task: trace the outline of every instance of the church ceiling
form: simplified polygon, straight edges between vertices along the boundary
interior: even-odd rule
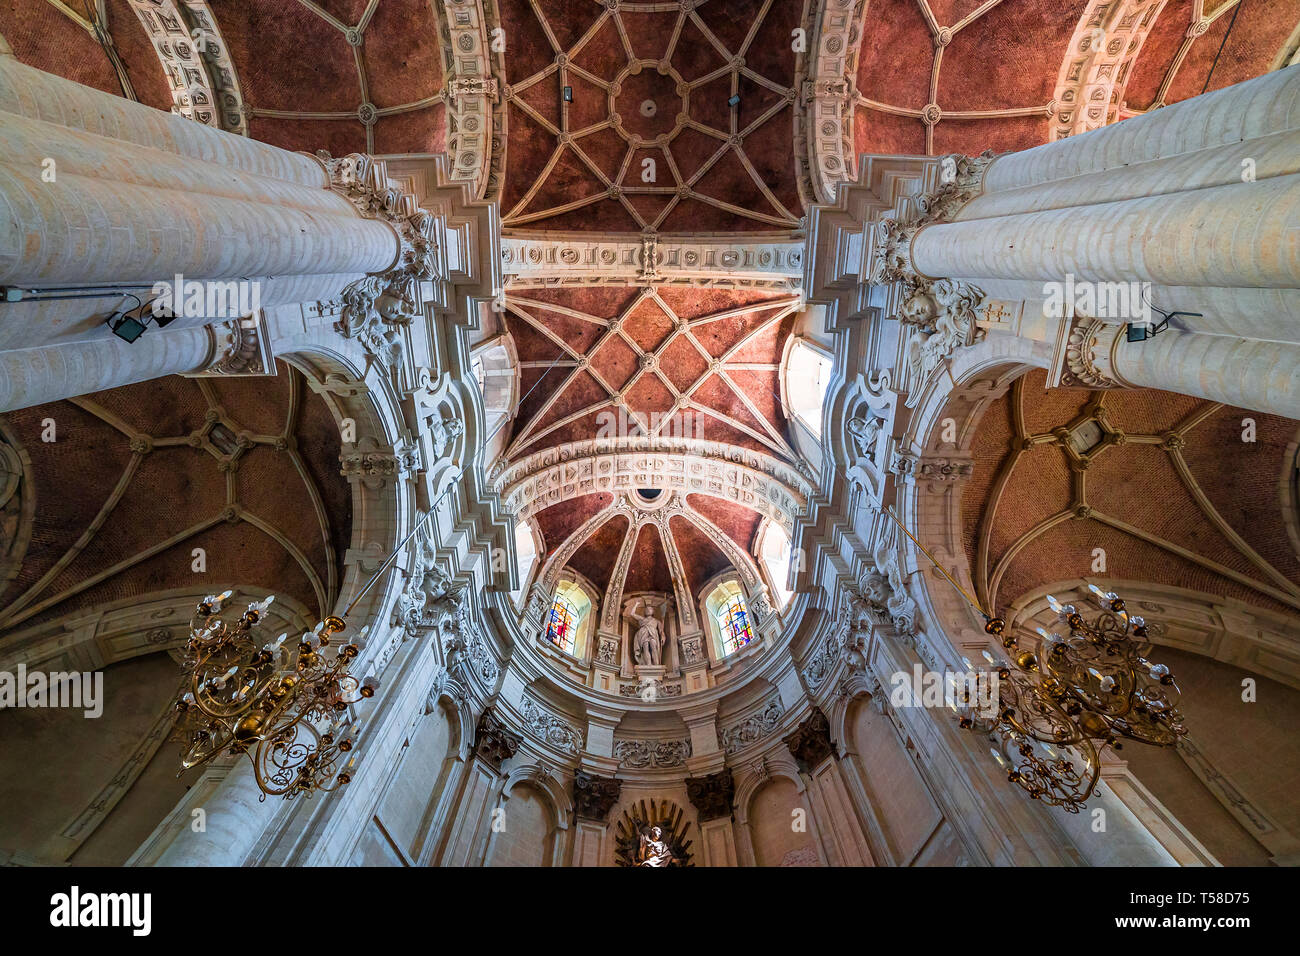
[[[1300,608],[1300,529],[1296,525],[1296,422],[1157,390],[1090,391],[1081,389],[1044,389],[1045,373],[1035,369],[1019,380],[1007,395],[991,403],[980,421],[973,448],[974,472],[962,498],[963,536],[978,596],[989,607],[1005,608],[1030,591],[1057,581],[1088,576],[1166,582],[1292,614]],[[1090,450],[1085,462],[1065,447],[1072,441]],[[1094,570],[1098,548],[1104,549],[1105,571]],[[1098,425],[1078,427],[1090,418]]]
[[[506,45],[503,93],[508,101],[506,178],[501,200],[504,226],[517,230],[691,233],[752,231],[785,233],[797,228],[804,211],[796,181],[793,116],[797,97],[796,58],[790,35],[801,24],[802,0],[703,0],[697,3],[597,3],[590,0],[501,0],[499,7]]]
[[[300,603],[312,616],[328,614],[340,589],[343,555],[351,540],[352,489],[339,472],[340,434],[328,406],[308,389],[302,374],[281,363],[274,378],[212,380],[172,376],[65,401],[6,413],[0,428],[0,460],[28,465],[16,493],[0,506],[7,540],[25,542],[25,553],[0,555],[0,632],[25,628],[73,611],[177,588],[264,587]],[[20,516],[24,505],[32,512],[24,521]]]
[[[863,14],[862,43],[853,77],[855,152],[923,154],[1020,150],[1148,110],[1158,102],[1166,105],[1267,72],[1295,29],[1298,12],[1294,0],[973,0],[869,0]]]
[[[679,288],[598,288],[521,291],[507,296],[506,325],[515,342],[521,373],[521,393],[527,396],[516,417],[506,455],[511,459],[573,441],[626,435],[673,436],[722,442],[793,460],[780,400],[778,366],[800,302],[798,295]]]

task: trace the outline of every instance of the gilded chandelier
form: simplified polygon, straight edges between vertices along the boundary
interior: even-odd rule
[[[959,710],[959,726],[984,733],[997,742],[992,755],[1007,770],[1008,778],[1032,797],[1075,814],[1096,791],[1101,753],[1106,747],[1121,750],[1123,738],[1163,747],[1173,746],[1187,732],[1177,705],[1180,692],[1167,666],[1148,661],[1147,627],[1142,617],[1129,614],[1120,596],[1089,585],[1101,609],[1090,621],[1072,605],[1063,605],[1050,595],[1047,600],[1070,630],[1067,638],[1037,627],[1042,640],[1038,653],[1021,649],[1014,633],[1008,633],[1003,618],[989,618],[984,629],[1001,640],[1013,663],[996,666],[999,693],[993,713],[980,713],[968,706]],[[1082,759],[1081,767],[1065,748],[1072,748]],[[985,656],[992,665],[999,662],[986,651]]]
[[[224,753],[248,755],[264,800],[267,794],[289,798],[318,791],[329,792],[350,781],[356,761],[355,753],[340,772],[337,765],[357,744],[361,723],[344,719],[350,705],[373,696],[379,681],[372,676],[359,681],[347,672],[362,646],[368,628],[327,657],[332,637],[346,628],[342,618],[330,616],[302,636],[292,652],[285,645],[287,633],[259,648],[252,634],[274,598],[252,603],[235,623],[224,621],[218,616],[231,590],[200,601],[192,618],[183,667],[187,678],[176,706],[179,713],[178,733],[185,744],[182,759],[183,770],[202,765]]]

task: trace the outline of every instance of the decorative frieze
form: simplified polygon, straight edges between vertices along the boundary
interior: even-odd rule
[[[761,287],[794,291],[802,286],[804,243],[800,241],[746,241],[669,238],[647,234],[639,237],[614,236],[585,236],[566,239],[503,237],[501,255],[506,290],[561,286],[640,284],[745,287]]]
[[[692,755],[692,746],[689,739],[642,739],[640,740],[619,740],[615,742],[613,753],[620,767],[631,769],[668,769],[683,766]]]
[[[574,755],[581,754],[584,743],[583,734],[564,720],[558,717],[526,695],[521,702],[521,715],[529,731],[536,737],[555,749]]]
[[[760,709],[752,713],[735,723],[721,729],[719,733],[719,740],[725,754],[731,755],[769,736],[778,726],[785,711],[778,695],[774,696]]]

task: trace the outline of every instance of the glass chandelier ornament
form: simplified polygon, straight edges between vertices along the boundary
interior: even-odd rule
[[[983,654],[997,680],[997,695],[991,707],[981,710],[966,689],[951,704],[961,727],[986,734],[994,744],[991,754],[1008,776],[1032,798],[1077,814],[1095,794],[1104,748],[1122,749],[1124,739],[1162,747],[1174,747],[1187,732],[1177,705],[1181,694],[1167,666],[1149,661],[1148,627],[1142,617],[1129,614],[1120,596],[1089,584],[1101,612],[1088,621],[1073,605],[1064,605],[1049,594],[1048,603],[1070,630],[1068,637],[1036,627],[1042,639],[1038,653],[1022,649],[1003,618],[990,616],[920,543],[890,507],[887,514],[939,572],[985,620],[985,631],[999,639],[1010,657],[1010,664],[984,650]]]
[[[346,629],[343,619],[331,615],[303,635],[292,651],[286,645],[287,633],[259,647],[253,634],[274,597],[255,602],[233,623],[220,619],[220,611],[233,592],[204,597],[192,618],[183,664],[185,679],[176,707],[179,717],[177,731],[183,742],[182,771],[206,764],[223,753],[248,755],[264,800],[268,794],[286,798],[331,791],[349,782],[356,762],[355,753],[340,771],[337,766],[357,744],[361,722],[345,720],[349,706],[374,695],[379,683],[374,676],[360,681],[347,671],[364,644],[368,626],[351,642],[328,654],[333,636]]]
[[[1125,739],[1163,747],[1174,746],[1187,732],[1177,706],[1180,692],[1167,666],[1149,661],[1148,629],[1143,618],[1129,614],[1120,596],[1089,584],[1101,610],[1089,620],[1073,605],[1064,605],[1049,594],[1047,602],[1069,628],[1068,637],[1036,627],[1042,639],[1038,653],[1022,649],[1002,618],[988,618],[985,631],[1000,639],[1012,663],[999,663],[988,651],[983,652],[998,677],[998,698],[992,712],[979,712],[968,703],[958,710],[960,726],[988,735],[995,743],[992,753],[1012,781],[1032,797],[1076,814],[1096,792],[1101,753],[1108,747],[1121,750]]]

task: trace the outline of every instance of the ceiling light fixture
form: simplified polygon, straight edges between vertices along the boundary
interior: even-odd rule
[[[1101,609],[1090,621],[1074,607],[1048,595],[1047,602],[1069,628],[1068,637],[1036,627],[1041,639],[1037,652],[1023,649],[1003,618],[991,616],[948,574],[889,507],[884,510],[933,565],[985,620],[985,632],[999,639],[1011,661],[1002,661],[984,650],[989,676],[997,676],[993,701],[973,701],[970,681],[951,704],[961,727],[989,736],[993,758],[1007,771],[1008,778],[1033,798],[1076,814],[1097,791],[1102,752],[1108,747],[1119,750],[1126,739],[1161,747],[1173,747],[1187,732],[1177,706],[1180,692],[1167,666],[1149,661],[1148,628],[1143,618],[1128,613],[1125,603],[1117,594],[1089,585]],[[1071,748],[1082,760],[1072,759]]]

